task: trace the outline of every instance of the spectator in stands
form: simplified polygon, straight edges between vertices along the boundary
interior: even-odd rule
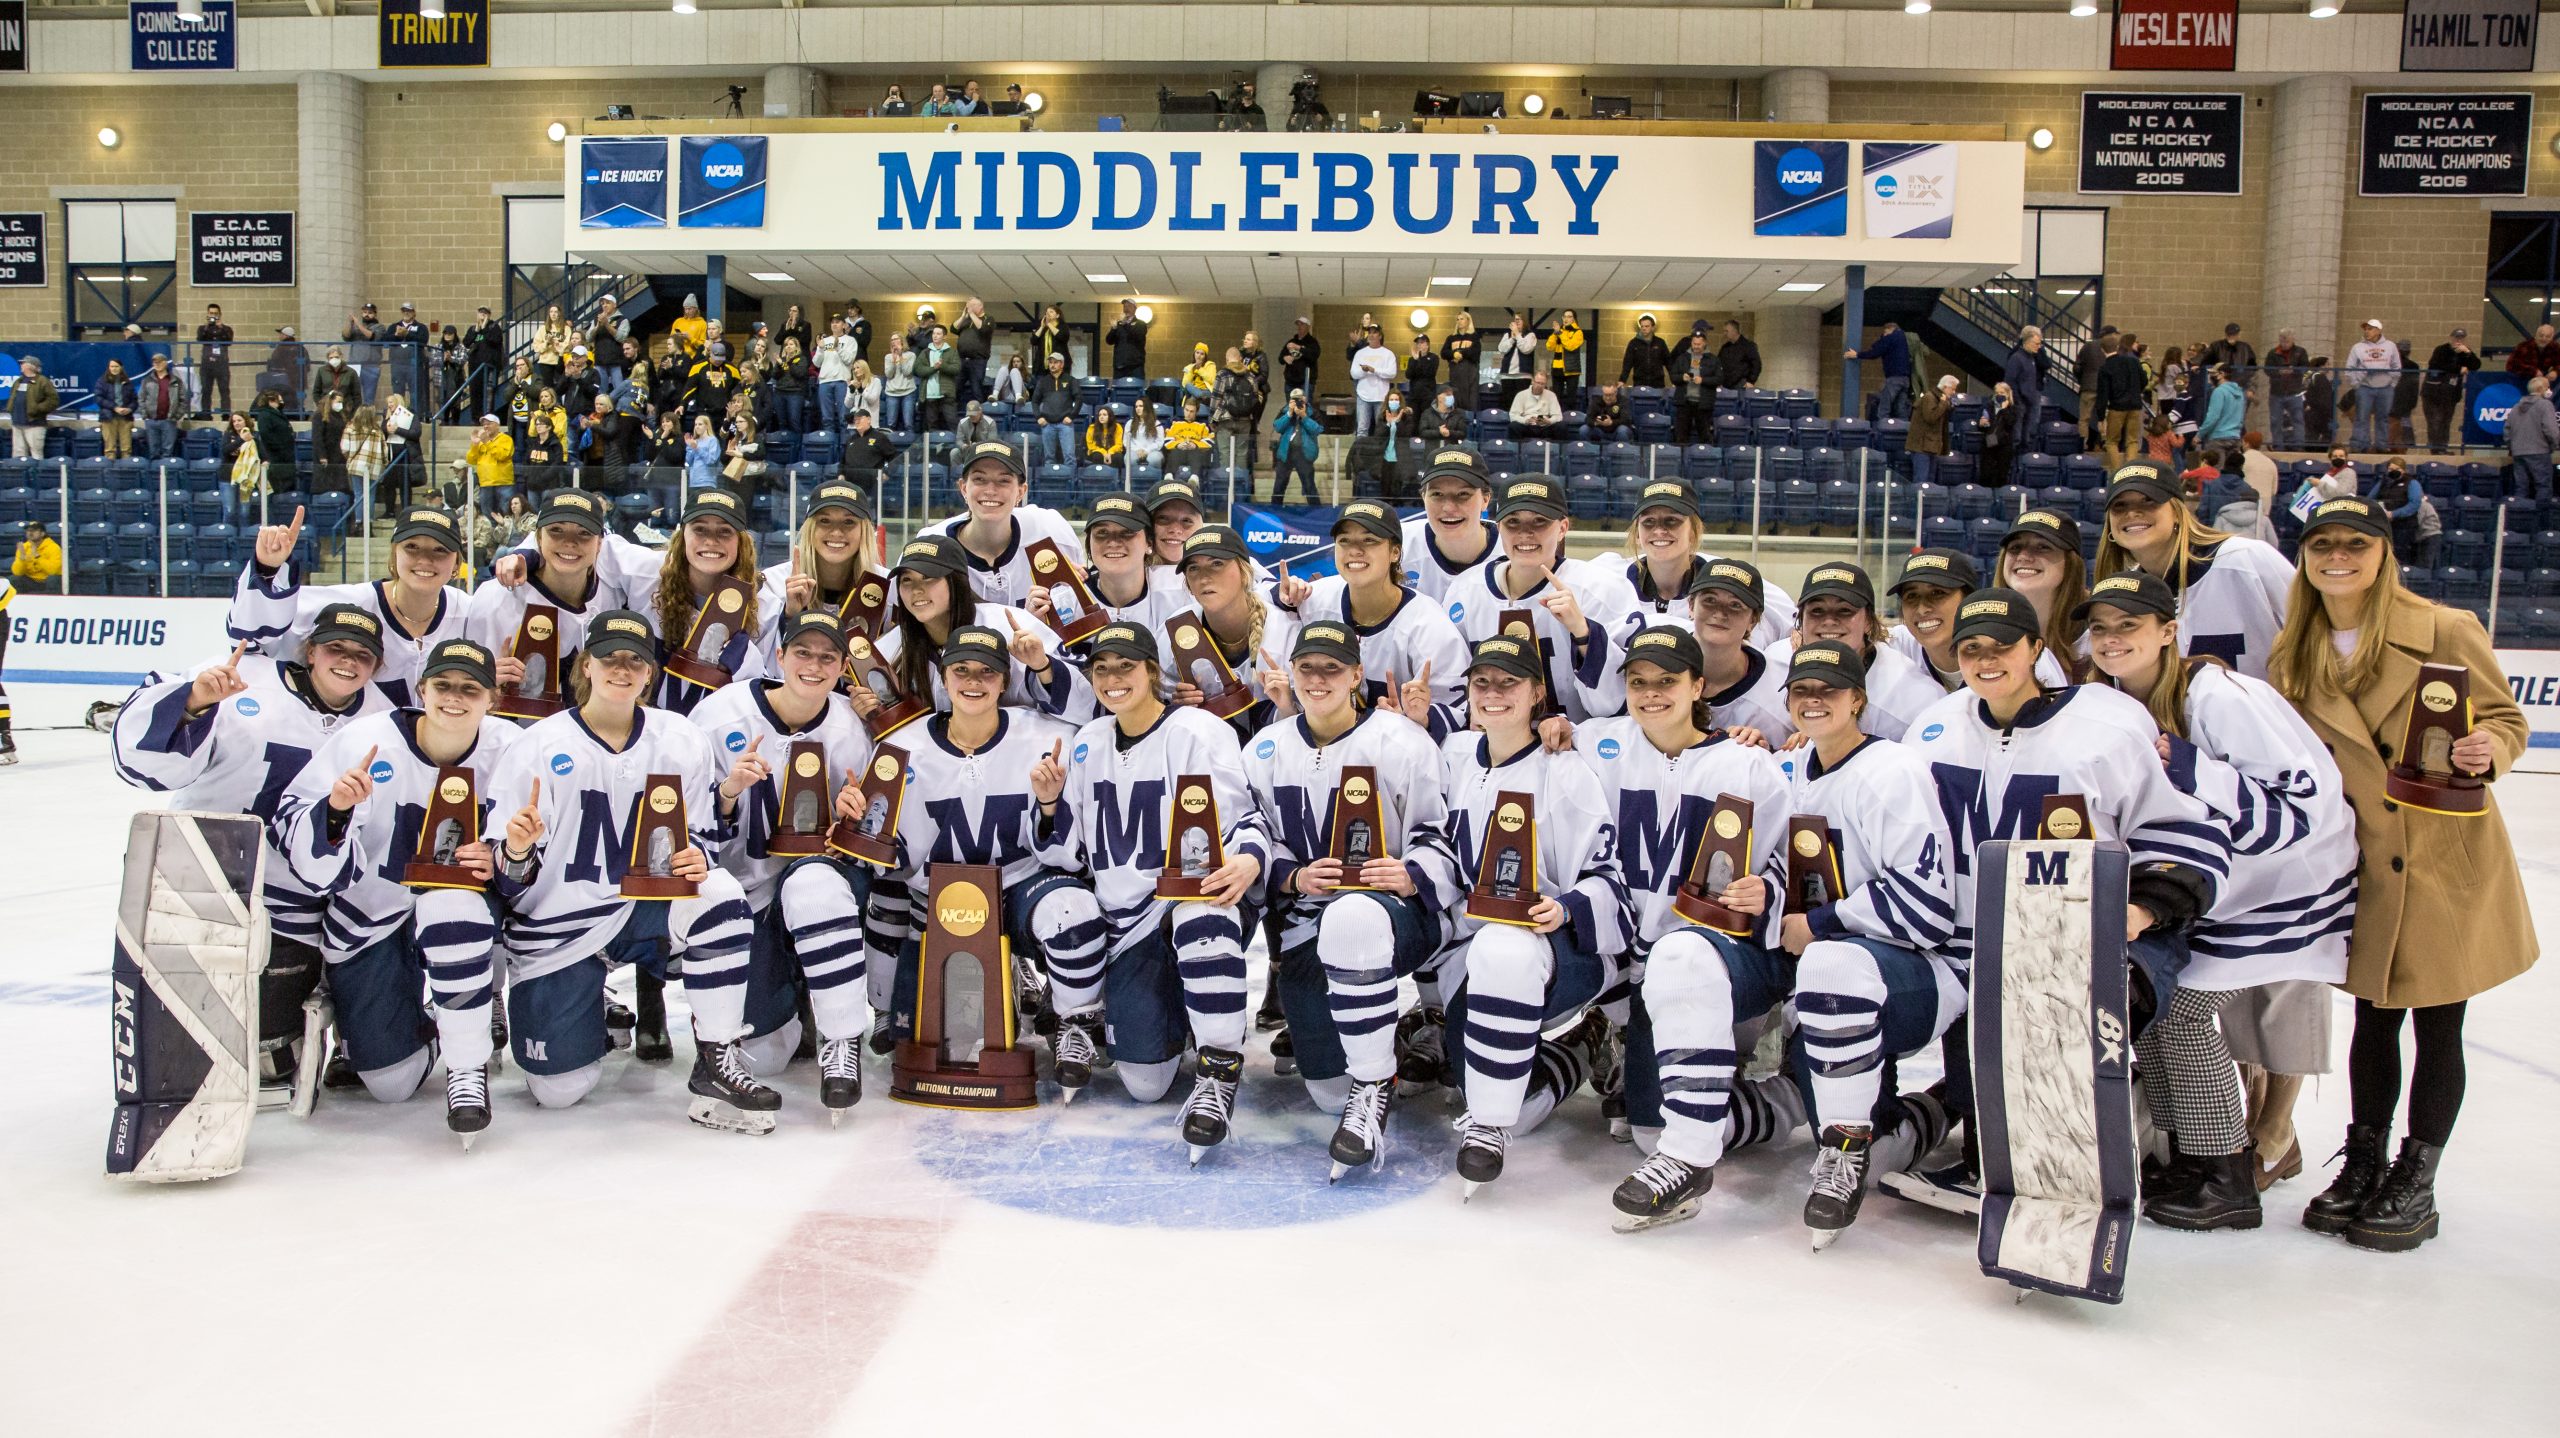
[[[881,380],[874,375],[867,361],[857,359],[852,366],[846,397],[847,416],[856,411],[870,413],[886,427],[890,427],[883,416],[883,388]]]
[[[565,407],[552,389],[544,388],[538,392],[534,409],[528,419],[528,427],[532,417],[547,418],[550,422],[554,436],[565,438],[569,432],[568,415]]]
[[[650,406],[654,411],[682,413],[689,388],[689,365],[682,345],[670,344],[651,365],[647,392]]]
[[[547,305],[544,317],[537,327],[532,340],[532,351],[535,374],[544,384],[556,386],[568,352],[577,342],[560,304]]]
[[[2421,381],[2420,400],[2425,415],[2430,452],[2441,456],[2460,446],[2461,438],[2458,417],[2470,374],[2481,367],[2481,357],[2468,345],[2466,328],[2455,327],[2446,341],[2433,348]]]
[[[1019,406],[1031,402],[1039,382],[1026,367],[1024,354],[1017,352],[1007,356],[1004,365],[995,372],[988,397],[995,402]],[[1044,361],[1043,374],[1048,368]]]
[[[1111,352],[1113,379],[1145,379],[1147,339],[1149,324],[1138,317],[1134,299],[1123,299],[1119,319],[1106,333],[1105,338]]]
[[[1384,345],[1380,327],[1364,318],[1360,347],[1352,355],[1349,372],[1353,381],[1355,404],[1355,436],[1369,436],[1374,428],[1377,414],[1392,386],[1396,371],[1396,360]]]
[[[573,413],[585,413],[596,394],[605,393],[585,345],[574,346],[565,359],[561,376],[551,387],[563,410]]]
[[[1561,438],[1562,407],[1547,383],[1547,373],[1540,371],[1531,375],[1528,387],[1511,404],[1509,430],[1514,439],[1556,440]]]
[[[893,331],[889,337],[882,361],[882,407],[880,418],[886,428],[911,433],[915,428],[917,381],[915,366],[916,355],[909,349],[904,333]]]
[[[859,301],[848,301],[844,315],[848,331],[855,343],[855,357],[867,363],[870,359],[873,340],[873,329]]]
[[[2510,453],[2512,474],[2511,495],[2540,503],[2553,497],[2554,449],[2560,446],[2560,416],[2556,416],[2552,396],[2553,381],[2548,376],[2536,375],[2526,381],[2526,395],[2510,408],[2504,435]]]
[[[923,118],[956,118],[959,114],[955,102],[949,94],[944,84],[937,82],[930,85],[928,96],[918,114]]]
[[[937,324],[931,327],[924,349],[917,355],[914,370],[917,380],[918,420],[926,431],[951,429],[955,421],[960,365],[959,356],[944,327]]]
[[[196,330],[198,390],[195,412],[216,415],[227,413],[231,409],[230,350],[235,338],[234,331],[224,320],[220,304],[207,304],[204,323]],[[218,404],[213,397],[218,393]]]
[[[352,413],[340,441],[341,455],[349,478],[358,513],[378,513],[378,483],[388,467],[388,449],[379,415],[371,405],[359,405]]]
[[[670,333],[689,359],[700,355],[707,348],[709,340],[709,323],[702,314],[699,299],[690,293],[681,300],[681,313],[670,325]]]
[[[348,359],[361,387],[365,382],[365,369],[379,364],[380,354],[378,342],[383,336],[383,327],[378,316],[377,307],[370,301],[362,305],[359,313],[349,315],[341,337],[349,345]]]
[[[2310,360],[2304,386],[2304,413],[2306,422],[2299,447],[2327,447],[2332,441],[2342,408],[2329,356],[2316,356]]]
[[[2415,441],[2415,417],[2422,385],[2423,372],[2414,350],[2403,350],[2401,370],[2393,385],[2390,409],[2389,445],[2392,453],[2404,453]]]
[[[260,435],[251,417],[260,407],[257,397],[253,397],[251,412],[232,414],[227,421],[222,462],[230,482],[224,489],[224,522],[239,525],[254,511],[256,499],[268,489],[268,468],[263,455]],[[285,434],[285,445],[289,454],[292,442],[289,422]]]
[[[494,322],[490,308],[482,305],[475,310],[475,323],[463,333],[462,340],[470,394],[469,409],[474,414],[491,412],[499,408],[498,394],[506,371],[505,356],[507,345],[503,327]]]
[[[1951,409],[1962,387],[1959,377],[1953,374],[1941,375],[1937,385],[1915,399],[1908,423],[1906,447],[1912,483],[1930,484],[1937,461],[1949,453]]]
[[[1867,400],[1864,413],[1871,422],[1891,418],[1907,418],[1910,410],[1913,364],[1908,338],[1896,322],[1888,320],[1883,325],[1874,342],[1863,349],[1853,347],[1843,352],[1846,359],[1878,361],[1882,377],[1878,388]]]
[[[725,361],[725,346],[713,345],[705,361],[696,367],[687,385],[684,406],[686,413],[711,416],[717,421],[727,415],[730,401],[737,396],[738,375]]]
[[[468,473],[475,482],[475,504],[484,514],[501,514],[514,492],[514,441],[495,414],[482,415],[463,456],[452,462],[457,475]],[[265,450],[265,431],[261,429],[261,448]]]
[[[2233,377],[2242,387],[2245,398],[2258,363],[2256,351],[2242,336],[2242,328],[2236,321],[2224,325],[2221,339],[2208,346],[2204,357],[2207,367],[2227,366],[2231,369]]]
[[[1746,337],[1739,320],[1729,319],[1722,324],[1722,341],[1717,352],[1717,382],[1720,388],[1738,391],[1757,387],[1762,373],[1762,357],[1757,343]]]
[[[18,382],[12,387],[9,404],[9,420],[12,432],[13,457],[23,459],[43,459],[46,447],[46,427],[50,416],[59,405],[59,394],[53,382],[43,374],[40,362],[31,356],[21,358]]]
[[[719,485],[723,446],[712,416],[708,414],[695,414],[692,418],[685,451],[686,485],[688,489],[714,487]]]
[[[2239,471],[2250,487],[2251,497],[2258,505],[2260,516],[2268,522],[2267,534],[2255,536],[2274,544],[2272,522],[2281,481],[2278,466],[2267,450],[2268,438],[2263,432],[2252,430],[2242,436],[2242,451],[2238,461]]]
[[[1636,336],[1630,340],[1624,352],[1617,382],[1643,388],[1664,387],[1671,358],[1669,347],[1657,334],[1657,322],[1651,313],[1639,316]]]
[[[1555,328],[1546,337],[1551,382],[1564,408],[1579,408],[1584,395],[1589,353],[1585,333],[1579,325],[1575,310],[1565,309]]]
[[[1411,352],[1405,363],[1403,380],[1407,407],[1417,413],[1427,408],[1439,387],[1438,376],[1440,361],[1427,332],[1417,332],[1411,339]]]
[[[1603,385],[1588,407],[1585,424],[1586,435],[1592,442],[1604,445],[1633,439],[1633,429],[1621,386],[1614,381]]]
[[[2389,445],[2388,413],[2400,376],[2402,357],[2398,344],[2386,337],[2381,320],[2374,319],[2364,322],[2361,339],[2351,350],[2346,364],[2355,408],[2352,444],[2356,450],[2371,452]]]
[[[526,443],[516,455],[516,481],[519,491],[529,493],[536,498],[567,483],[567,453],[564,441],[554,430],[548,414],[537,414],[531,422]]]
[[[31,587],[49,584],[58,578],[63,568],[63,557],[59,543],[51,537],[42,520],[29,520],[24,525],[23,536],[13,555],[11,578],[18,583]]]
[[[634,462],[643,436],[639,420],[617,411],[609,397],[600,395],[593,402],[590,412],[578,418],[580,430],[578,445],[589,472],[582,487],[610,494],[625,492],[627,482],[626,468]]]
[[[1694,327],[1685,347],[1669,362],[1666,375],[1673,399],[1672,442],[1682,446],[1711,443],[1719,366],[1716,357],[1708,352],[1705,326],[1701,323]]]
[[[659,412],[645,451],[647,462],[646,484],[661,508],[676,508],[674,496],[685,483],[688,458],[686,437],[681,417],[673,410]]]
[[[754,495],[769,473],[761,427],[752,413],[742,407],[724,428],[722,478],[742,494]]]
[[[2099,374],[2106,356],[2112,352],[2103,342],[2119,333],[2114,325],[2104,325],[2092,341],[2081,345],[2075,363],[2076,391],[2081,398],[2080,415],[2084,449],[2094,452],[2103,447],[2103,413],[2095,402]]]
[[[797,340],[804,356],[814,354],[815,334],[801,304],[793,303],[787,306],[784,320],[774,333],[777,343],[787,340]]]
[[[2363,484],[2361,475],[2354,465],[2348,447],[2342,444],[2331,447],[2327,457],[2327,469],[2308,482],[2317,502],[2361,494]]]
[[[866,485],[874,481],[898,454],[897,446],[875,423],[871,411],[858,409],[852,412],[849,430],[844,434],[839,467],[839,477]]]
[[[1390,391],[1380,407],[1372,440],[1377,446],[1373,471],[1379,495],[1392,502],[1404,500],[1418,445],[1417,414],[1404,406],[1401,393]],[[1547,384],[1546,372],[1533,375],[1533,387]],[[1548,402],[1554,403],[1551,389]],[[1524,397],[1532,392],[1523,390]]]
[[[1422,415],[1420,437],[1425,446],[1438,447],[1466,444],[1472,429],[1472,415],[1457,404],[1454,389],[1445,385],[1435,395],[1432,408]]]
[[[2310,358],[2289,329],[2279,329],[2276,343],[2262,358],[2274,448],[2297,449],[2306,444],[2303,368]]]
[[[1316,375],[1316,366],[1321,354],[1321,343],[1312,335],[1310,317],[1303,315],[1297,317],[1292,334],[1284,340],[1280,350],[1280,360],[1283,384],[1292,392],[1312,392]]]
[[[2217,466],[2216,476],[2205,484],[2197,501],[2197,516],[2206,524],[2229,533],[2273,543],[2274,528],[2266,517],[2267,509],[2253,489],[2241,463],[2225,468]]]
[[[877,109],[877,114],[883,117],[909,117],[912,112],[912,107],[904,95],[901,84],[893,82],[887,85],[884,97]]]
[[[1142,398],[1134,406],[1132,415],[1126,427],[1126,444],[1129,466],[1134,469],[1158,465],[1161,460],[1166,441],[1164,429],[1153,403]]]
[[[810,390],[812,383],[810,366],[797,338],[782,339],[773,364],[767,372],[766,382],[772,392],[776,427],[795,434],[806,433],[808,429]]]
[[[512,435],[522,435],[535,409],[543,387],[533,372],[530,359],[520,355],[513,362],[512,371],[501,393],[499,411],[506,417]]]
[[[995,327],[982,298],[972,295],[965,300],[963,310],[952,328],[952,342],[959,361],[957,399],[986,398],[988,391],[988,370]],[[974,97],[976,81],[968,85]]]
[[[1165,466],[1169,471],[1178,468],[1200,469],[1209,466],[1213,444],[1212,432],[1202,418],[1200,400],[1186,394],[1181,400],[1180,417],[1168,430],[1164,447]]]
[[[2536,375],[2560,381],[2560,337],[2555,337],[2554,327],[2548,323],[2538,326],[2529,340],[2521,340],[2509,354],[2504,368],[2520,388]]]
[[[308,350],[299,342],[294,326],[277,326],[277,341],[270,349],[267,369],[280,376],[284,393],[298,399],[303,393],[309,367]]]
[[[1498,343],[1497,372],[1500,401],[1506,408],[1527,388],[1531,377],[1548,373],[1547,358],[1542,339],[1522,311],[1512,311],[1506,331]]]
[[[2225,362],[2212,369],[2212,386],[2203,415],[2198,424],[2197,442],[2207,450],[2229,449],[2238,446],[2245,419],[2246,395],[2232,366]]]
[[[1040,319],[1029,340],[1026,373],[1037,374],[1046,370],[1049,355],[1054,354],[1066,356],[1070,373],[1075,373],[1074,356],[1069,338],[1064,329],[1062,315],[1058,307],[1054,304],[1043,307]]]
[[[404,393],[395,391],[387,396],[383,414],[383,430],[386,453],[386,483],[382,492],[385,515],[396,515],[397,506],[408,501],[408,493],[421,479],[421,469],[417,444],[418,420]]]
[[[1126,451],[1127,429],[1114,406],[1106,403],[1097,406],[1093,421],[1085,430],[1081,458],[1083,464],[1119,467]]]
[[[985,414],[982,402],[974,400],[967,402],[963,415],[954,431],[954,442],[956,447],[964,448],[979,443],[998,440],[1003,437],[993,419]]]
[[[360,384],[341,347],[330,347],[324,365],[314,371],[310,393],[315,471],[313,489],[343,492],[348,488],[341,440],[354,411],[364,404]]]
[[[1441,346],[1441,354],[1446,366],[1447,383],[1453,392],[1455,407],[1471,416],[1479,406],[1478,390],[1481,377],[1481,340],[1470,312],[1461,311],[1457,316],[1451,333]]]
[[[459,332],[453,324],[446,324],[435,346],[436,364],[434,376],[436,383],[434,390],[420,395],[421,402],[437,406],[440,413],[462,395],[468,383],[469,369]]]
[[[135,384],[119,359],[110,358],[93,390],[104,458],[113,461],[131,457],[131,438],[137,400]]]
[[[1991,403],[1978,423],[1982,432],[1981,483],[1987,487],[1997,488],[2008,484],[2011,465],[2020,447],[2023,419],[2027,409],[2017,400],[2008,382],[2004,380],[1995,384]]]
[[[2039,434],[2044,403],[2043,396],[2049,356],[2045,352],[2042,330],[2029,324],[2022,329],[2019,343],[2004,363],[2002,379],[2009,385],[2018,414],[2014,427],[2013,454]],[[1904,367],[1906,382],[1909,373],[1907,340]]]
[[[962,117],[980,116],[986,113],[986,107],[978,80],[972,79],[964,82],[962,93],[953,101],[954,113]]]
[[[1212,396],[1212,411],[1219,432],[1227,438],[1226,455],[1229,463],[1240,463],[1249,468],[1258,463],[1258,435],[1255,418],[1262,406],[1263,395],[1243,357],[1241,347],[1228,348],[1223,366],[1216,378]]]
[[[1308,504],[1317,503],[1320,499],[1315,480],[1315,464],[1321,453],[1321,424],[1310,414],[1307,396],[1303,390],[1292,390],[1282,413],[1273,421],[1275,475],[1271,503],[1276,506],[1286,504],[1292,478],[1296,478]]]
[[[1074,464],[1078,414],[1078,382],[1068,372],[1064,354],[1053,354],[1048,367],[1033,386],[1032,407],[1036,430],[1031,451],[1034,463]]]
[[[839,434],[844,432],[848,407],[848,395],[854,366],[859,360],[844,317],[836,316],[828,320],[828,334],[818,342],[816,353],[820,428]]]
[[[2100,444],[2110,473],[2139,451],[2146,388],[2140,358],[2133,353],[2127,337],[2117,333],[2103,334],[2095,347],[2101,356],[2093,389],[2084,392],[2084,405],[2100,417]]]
[[[2166,413],[2155,413],[2146,424],[2144,456],[2177,469],[2181,446],[2172,424],[2170,415]]]
[[[1191,363],[1183,369],[1179,377],[1179,394],[1184,397],[1196,398],[1206,401],[1211,398],[1217,382],[1218,367],[1211,357],[1209,346],[1204,342],[1195,342]]]
[[[405,391],[422,392],[425,385],[427,353],[431,335],[426,325],[419,320],[414,302],[402,302],[398,318],[385,329],[384,335],[392,347],[384,352],[393,385]],[[613,303],[608,295],[606,305]]]

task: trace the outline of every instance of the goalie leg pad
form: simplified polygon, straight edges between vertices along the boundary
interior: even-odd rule
[[[111,1035],[116,1103],[107,1158],[108,1176],[152,1183],[223,1177],[240,1169],[256,1100],[261,975],[270,941],[260,894],[266,845],[260,822],[247,816],[153,812],[135,815],[129,834],[111,977]]]

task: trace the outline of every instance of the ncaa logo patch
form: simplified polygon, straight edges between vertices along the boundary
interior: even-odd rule
[[[1271,759],[1276,752],[1276,742],[1269,738],[1265,738],[1257,744],[1255,751],[1257,757],[1264,759]],[[1082,755],[1081,745],[1079,751],[1079,759]]]
[[[394,775],[393,766],[388,760],[377,760],[368,771],[369,778],[377,785],[389,783]]]
[[[1621,749],[1620,742],[1613,738],[1608,738],[1600,741],[1596,747],[1597,754],[1604,759],[1613,760],[1619,756]]]
[[[1449,618],[1454,622],[1462,622],[1465,611],[1464,601],[1452,602],[1448,611]]]
[[[1073,761],[1080,764],[1087,758],[1089,744],[1080,742],[1076,747],[1073,753]]]
[[[574,760],[565,753],[557,753],[551,758],[549,767],[555,775],[568,776],[575,767]]]
[[[733,754],[742,753],[746,747],[746,737],[741,730],[733,730],[726,735],[724,742],[726,749]]]
[[[261,712],[261,706],[254,697],[243,696],[235,702],[235,711],[245,717],[253,717]]]
[[[1922,731],[1921,738],[1923,742],[1932,741],[1944,734],[1944,725],[1933,722]]]

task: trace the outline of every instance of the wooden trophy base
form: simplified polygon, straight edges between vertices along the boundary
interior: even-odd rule
[[[1055,629],[1061,643],[1070,645],[1083,642],[1113,622],[1112,617],[1106,612],[1096,611],[1088,613],[1071,623]]]
[[[1675,892],[1672,906],[1676,914],[1687,922],[1738,938],[1749,938],[1757,931],[1758,917],[1738,913],[1684,885]]]
[[[922,701],[908,698],[897,703],[876,708],[863,720],[868,736],[876,742],[885,739],[898,730],[931,712],[930,706]]]
[[[767,853],[776,856],[797,858],[822,855],[827,852],[829,840],[826,831],[813,832],[787,832],[774,834],[767,843]]]
[[[1523,900],[1505,899],[1471,893],[1466,900],[1465,915],[1479,921],[1534,928],[1537,922],[1529,916],[1538,901],[1534,899]]]
[[[686,655],[674,654],[667,657],[664,666],[666,672],[684,682],[706,689],[718,689],[730,683],[733,677],[729,671]]]
[[[1207,877],[1189,877],[1169,874],[1160,876],[1155,889],[1156,897],[1175,902],[1212,901],[1212,896],[1206,892]]]
[[[556,698],[502,693],[491,710],[499,717],[522,720],[537,720],[557,714],[567,707],[565,702]]]
[[[628,899],[648,901],[669,901],[696,898],[699,892],[699,884],[695,881],[672,877],[657,877],[640,874],[627,875],[619,887],[620,896]]]
[[[1032,1053],[1025,1047],[983,1050],[974,1065],[946,1063],[935,1046],[900,1040],[894,1049],[890,1098],[917,1106],[977,1111],[1021,1111],[1037,1105],[1037,1079]]]
[[[1222,720],[1231,720],[1243,714],[1252,707],[1256,697],[1251,689],[1240,683],[1212,695],[1205,696],[1201,708],[1206,712]]]
[[[2484,779],[2457,773],[2438,780],[2421,771],[2395,766],[2386,772],[2385,790],[2388,797],[2407,807],[2454,817],[2476,817],[2485,814],[2487,793]]]
[[[487,881],[481,879],[464,866],[413,862],[405,867],[401,880],[403,886],[420,889],[447,889],[485,892],[489,886]]]
[[[827,847],[831,852],[885,869],[896,866],[894,845],[883,839],[861,834],[849,823],[840,822],[827,834]]]

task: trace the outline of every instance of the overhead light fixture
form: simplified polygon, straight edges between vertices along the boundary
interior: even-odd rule
[[[764,272],[750,272],[750,278],[756,281],[773,284],[795,283],[794,277],[786,273],[771,271]]]
[[[2098,6],[2091,0],[2074,0],[2068,13],[2074,18],[2088,18],[2098,14]]]
[[[2031,147],[2039,151],[2049,150],[2054,145],[2056,138],[2054,132],[2049,127],[2038,127],[2030,134],[2029,141]]]
[[[556,144],[564,142],[569,130],[564,122],[554,120],[548,125],[545,132],[547,137],[551,142]]]
[[[98,143],[105,148],[114,150],[121,142],[121,134],[115,127],[101,127],[97,134]]]
[[[1467,287],[1472,284],[1472,277],[1450,276],[1433,276],[1429,281],[1429,286]]]
[[[444,0],[419,0],[417,12],[420,18],[432,20],[445,18],[446,14]]]
[[[204,18],[203,0],[176,0],[175,14],[177,19],[191,23],[201,22]]]
[[[1038,114],[1045,109],[1045,97],[1041,92],[1031,91],[1025,93],[1022,103],[1024,109],[1027,113]]]
[[[1430,323],[1430,313],[1426,308],[1416,307],[1410,311],[1408,318],[1411,328],[1417,331],[1428,330]]]
[[[2313,0],[2308,11],[2309,18],[2316,19],[2331,18],[2340,13],[2340,5],[2334,0]]]
[[[1532,92],[1524,96],[1522,103],[1523,110],[1526,115],[1534,117],[1543,113],[1547,105],[1545,98],[1540,94]]]
[[[1098,285],[1125,285],[1127,281],[1126,275],[1117,273],[1088,273],[1083,277],[1090,283]]]
[[[696,7],[693,0],[673,0],[672,7],[673,13],[680,15],[692,15],[696,13]]]
[[[1815,293],[1825,288],[1825,283],[1796,281],[1783,283],[1778,288],[1779,293]]]
[[[1905,0],[1904,9],[1905,14],[1918,15],[1930,13],[1931,7],[1930,0]]]
[[[1135,316],[1143,323],[1153,324],[1155,317],[1155,312],[1150,304],[1141,304],[1135,307]]]

